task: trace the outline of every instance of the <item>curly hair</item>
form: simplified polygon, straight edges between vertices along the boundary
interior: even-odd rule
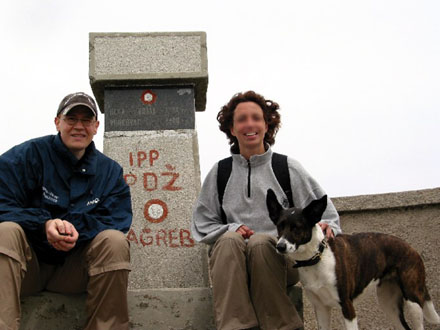
[[[277,103],[270,100],[266,100],[263,96],[253,91],[249,91],[242,93],[238,93],[233,96],[227,104],[222,107],[217,116],[217,120],[219,123],[220,130],[226,134],[229,140],[229,144],[231,145],[231,151],[234,153],[239,153],[239,147],[237,138],[231,134],[230,130],[233,125],[234,112],[238,104],[244,102],[253,102],[259,105],[263,111],[264,119],[268,127],[267,131],[264,138],[264,142],[270,145],[275,144],[275,138],[280,126],[280,115],[278,111],[279,107]]]

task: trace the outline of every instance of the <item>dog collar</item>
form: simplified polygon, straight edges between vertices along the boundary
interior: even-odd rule
[[[321,256],[324,250],[327,246],[327,241],[325,237],[320,243],[319,245],[318,252],[308,260],[295,260],[296,263],[293,266],[293,268],[297,268],[301,267],[312,266],[316,264],[321,260]]]

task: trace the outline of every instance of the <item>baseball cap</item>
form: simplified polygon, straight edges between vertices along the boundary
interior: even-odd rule
[[[91,110],[93,114],[97,120],[98,114],[97,108],[95,102],[92,97],[91,97],[85,93],[81,92],[76,92],[78,93],[73,93],[68,95],[64,97],[60,104],[57,112],[57,116],[61,115],[67,115],[71,109],[75,107],[80,105],[85,106]]]

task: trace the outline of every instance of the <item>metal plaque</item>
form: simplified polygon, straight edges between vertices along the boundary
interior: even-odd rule
[[[128,88],[106,88],[104,92],[105,114],[105,131],[124,131],[157,130],[195,129],[195,109],[194,90],[193,86],[179,86],[177,87],[150,87]]]

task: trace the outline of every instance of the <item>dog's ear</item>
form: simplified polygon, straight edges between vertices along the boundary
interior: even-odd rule
[[[305,218],[309,221],[314,224],[318,223],[322,218],[322,216],[327,206],[327,195],[325,195],[320,199],[318,199],[313,201],[303,210],[303,214]]]
[[[279,219],[280,215],[281,212],[283,208],[282,207],[279,203],[275,194],[272,189],[268,189],[267,193],[266,202],[269,213],[269,216],[273,223],[276,225]]]

